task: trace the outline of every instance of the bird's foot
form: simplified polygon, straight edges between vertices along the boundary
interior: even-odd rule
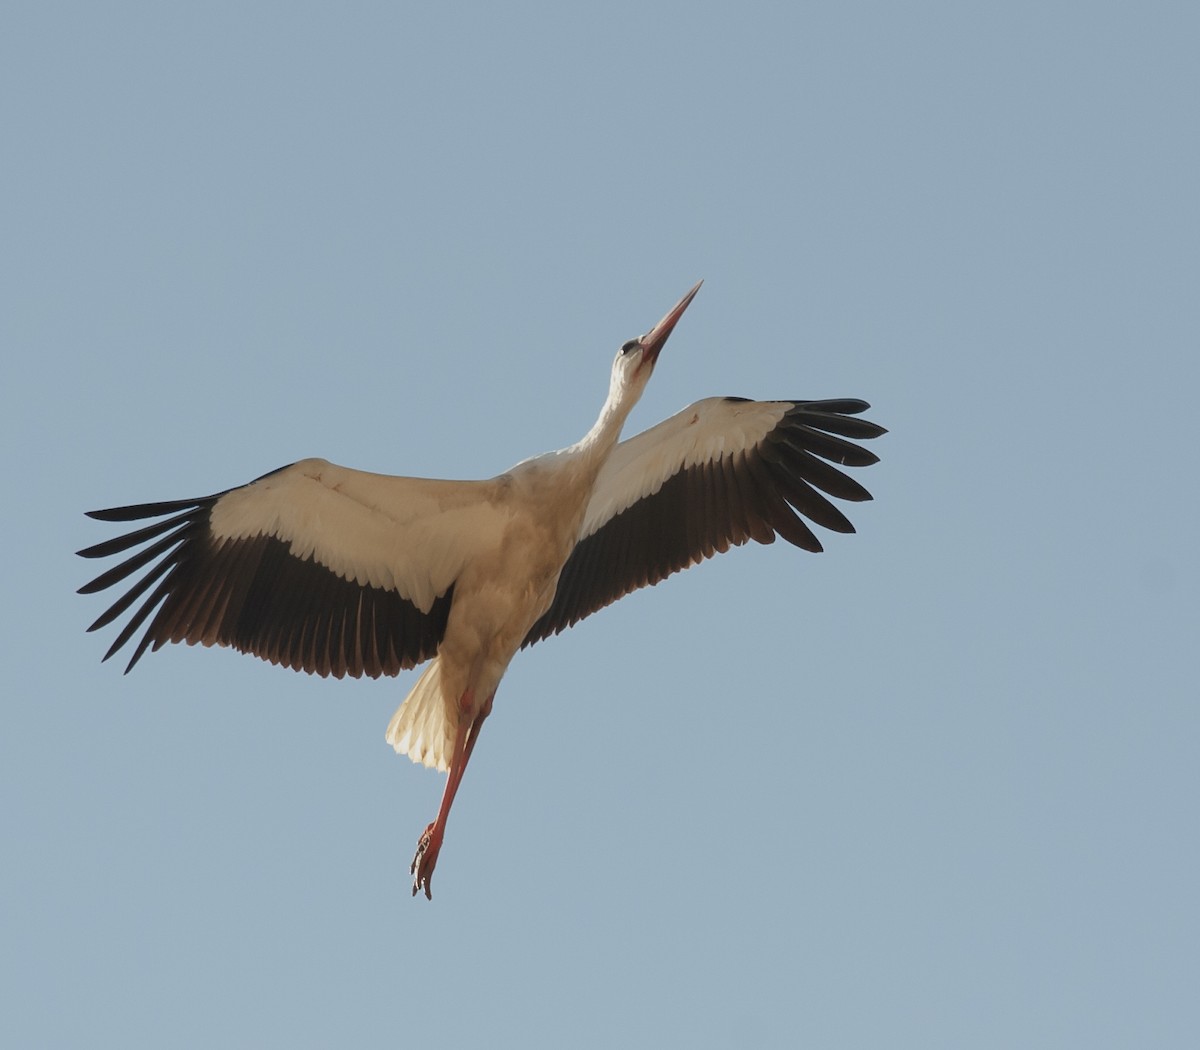
[[[442,840],[440,829],[436,828],[436,821],[429,824],[420,838],[410,871],[413,877],[412,895],[416,896],[419,890],[423,890],[427,899],[431,899],[431,880],[436,864]]]

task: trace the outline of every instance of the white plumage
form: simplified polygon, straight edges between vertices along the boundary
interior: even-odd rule
[[[486,481],[458,482],[374,474],[343,467],[311,457],[226,494],[212,508],[210,527],[216,541],[248,539],[267,534],[285,542],[291,555],[300,560],[313,559],[344,579],[393,591],[426,612],[456,578],[466,563],[480,556],[508,519],[497,497],[498,484]]]
[[[105,656],[109,658],[149,620],[126,671],[149,649],[175,642],[227,645],[298,670],[336,677],[390,674],[431,661],[387,727],[387,740],[398,752],[449,774],[439,813],[422,836],[412,866],[413,892],[429,890],[453,799],[504,672],[518,649],[555,634],[624,594],[750,539],[769,544],[777,534],[808,551],[822,548],[803,518],[838,532],[854,529],[827,496],[856,501],[871,496],[837,466],[868,466],[877,458],[850,439],[876,438],[883,429],[856,416],[868,406],[856,400],[758,402],[735,398],[708,398],[620,444],[621,427],[649,380],[662,347],[699,288],[697,284],[647,335],[624,344],[614,362],[609,394],[596,422],[579,443],[523,462],[490,481],[447,481],[371,474],[308,458],[235,489],[199,499],[121,507],[90,514],[105,521],[161,520],[78,553],[102,558],[143,547],[80,589],[97,592],[147,569],[89,629],[101,628],[137,606]]]
[[[788,402],[754,402],[715,397],[700,401],[632,438],[619,443],[613,450],[601,471],[586,511],[580,539],[592,535],[614,517],[638,501],[655,494],[669,478],[700,463],[713,462],[753,447],[778,424],[792,404]]]
[[[452,755],[454,732],[449,710],[443,699],[439,657],[435,656],[427,665],[406,698],[390,720],[386,733],[386,740],[398,753],[410,757],[413,761],[442,772],[449,772]]]

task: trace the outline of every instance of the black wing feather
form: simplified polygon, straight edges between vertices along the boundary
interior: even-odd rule
[[[148,568],[87,630],[103,628],[128,611],[147,591],[152,591],[118,633],[104,660],[123,648],[149,618],[149,623],[125,670],[130,671],[149,647],[156,650],[171,641],[228,646],[295,669],[325,676],[394,675],[433,656],[443,637],[453,595],[452,585],[426,613],[394,591],[343,578],[312,559],[295,558],[287,544],[271,535],[218,541],[210,526],[213,508],[226,492],[194,500],[143,504],[88,512],[94,519],[116,523],[169,517],[77,552],[85,558],[103,558],[151,543],[80,588],[80,594],[102,591]]]
[[[749,540],[771,543],[777,534],[794,545],[817,553],[823,547],[803,518],[837,532],[854,532],[851,522],[825,495],[857,502],[871,499],[870,492],[833,465],[861,467],[876,463],[879,457],[848,439],[867,440],[887,433],[882,427],[856,416],[870,406],[857,398],[816,401],[795,401],[777,425],[754,447],[726,455],[716,462],[698,463],[668,478],[656,492],[634,503],[580,542],[562,570],[553,604],[526,635],[524,647],[557,633],[635,589],[659,582],[671,574]]]

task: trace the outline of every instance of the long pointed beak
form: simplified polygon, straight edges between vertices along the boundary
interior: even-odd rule
[[[653,365],[676,324],[704,282],[701,280],[646,334],[641,339],[644,355],[643,360]]]

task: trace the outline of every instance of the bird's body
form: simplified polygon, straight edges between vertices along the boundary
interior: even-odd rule
[[[90,629],[109,624],[150,591],[110,648],[111,656],[155,613],[129,664],[171,640],[227,645],[299,670],[338,677],[389,674],[430,661],[387,729],[387,739],[397,751],[450,774],[438,816],[422,836],[412,868],[414,893],[429,889],[451,804],[499,683],[516,651],[569,626],[626,593],[748,539],[771,543],[777,533],[806,550],[822,548],[796,511],[837,532],[854,529],[819,490],[849,500],[869,499],[867,492],[831,464],[866,466],[877,458],[845,438],[874,438],[883,429],[853,416],[867,406],[860,401],[763,402],[711,397],[621,444],[621,428],[648,380],[662,347],[699,285],[644,337],[625,343],[615,360],[608,398],[594,427],[574,446],[527,460],[491,480],[462,482],[368,474],[315,459],[300,461],[239,488],[197,500],[116,508],[91,515],[109,521],[167,518],[79,553],[101,558],[150,544],[80,590],[102,590],[155,563]]]

